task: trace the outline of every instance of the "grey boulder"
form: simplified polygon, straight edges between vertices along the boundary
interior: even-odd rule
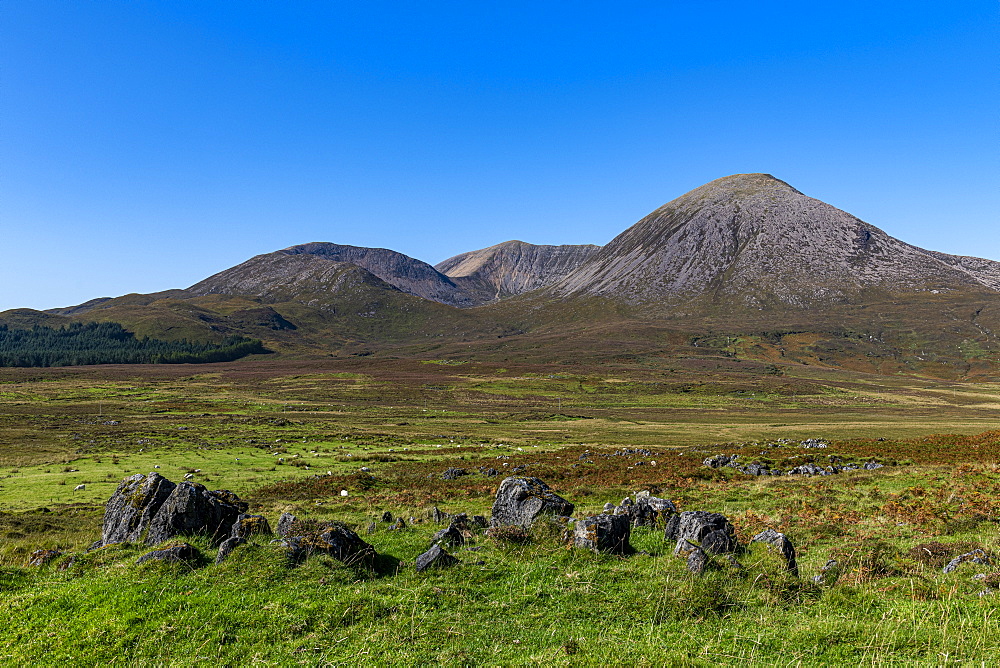
[[[574,505],[552,492],[546,484],[534,477],[507,477],[499,486],[492,509],[491,526],[506,526],[517,525],[527,528],[541,515],[572,516]]]

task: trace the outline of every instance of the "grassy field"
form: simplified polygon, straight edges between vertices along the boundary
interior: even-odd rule
[[[1000,566],[967,564],[947,576],[940,571],[948,558],[977,547],[1000,558],[1000,384],[959,382],[727,359],[663,359],[588,365],[484,363],[453,359],[246,360],[224,365],[0,370],[0,589],[7,622],[0,634],[0,658],[5,664],[388,664],[725,665],[771,663],[798,665],[986,665],[1000,653],[1000,624],[995,611]],[[412,565],[437,529],[430,510],[488,514],[496,486],[507,472],[522,466],[576,505],[579,518],[643,489],[672,500],[683,509],[726,513],[744,540],[769,526],[789,535],[800,555],[801,580],[783,574],[771,555],[759,549],[741,557],[743,572],[723,565],[701,576],[691,576],[658,530],[634,529],[634,555],[616,558],[565,547],[556,530],[539,526],[529,544],[515,545],[480,536],[453,569],[417,574]],[[237,549],[229,561],[214,566],[211,545],[195,537],[207,563],[197,568],[134,563],[148,548],[121,544],[83,553],[99,536],[103,504],[123,477],[155,470],[175,482],[188,473],[211,489],[232,489],[274,523],[279,513],[348,522],[387,559],[378,570],[353,569],[322,556],[293,567],[264,537]],[[809,461],[880,462],[884,468],[822,477],[754,477],[701,465],[704,458],[721,452],[785,468]],[[27,556],[42,547],[79,555],[71,569],[28,567]],[[365,529],[386,510],[408,521],[405,530]],[[831,557],[841,564],[837,582],[811,582]],[[449,466],[473,473],[449,482],[439,476]],[[828,449],[804,449],[798,441],[825,437]],[[497,468],[498,477],[482,476],[480,468]]]

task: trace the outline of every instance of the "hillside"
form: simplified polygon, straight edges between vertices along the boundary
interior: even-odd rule
[[[571,273],[601,248],[594,245],[536,245],[514,240],[501,243],[481,250],[464,253],[445,260],[434,266],[437,270],[451,278],[466,291],[477,295],[479,303],[490,302],[525,293],[554,283]]]

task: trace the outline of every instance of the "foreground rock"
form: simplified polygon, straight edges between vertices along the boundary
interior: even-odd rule
[[[208,535],[214,543],[219,543],[231,534],[233,525],[247,507],[235,494],[226,490],[209,491],[202,484],[189,482],[174,483],[154,472],[147,475],[137,474],[122,481],[106,505],[102,536],[96,547],[121,542],[144,543],[152,546],[179,535]]]
[[[665,540],[688,541],[700,545],[711,534],[718,532],[722,535],[716,535],[709,539],[714,549],[721,549],[727,542],[733,549],[723,550],[728,552],[737,551],[738,544],[735,537],[735,530],[726,517],[718,513],[703,511],[686,511],[673,516],[668,520],[664,535]]]
[[[576,522],[573,529],[573,542],[574,546],[592,550],[598,552],[621,555],[633,552],[633,548],[630,544],[631,522],[629,516],[621,515],[599,514]]]
[[[435,544],[426,552],[418,556],[415,563],[415,568],[417,572],[422,572],[431,568],[443,568],[458,565],[460,561],[446,552],[440,545]]]
[[[257,515],[241,514],[233,525],[231,535],[220,544],[216,563],[222,563],[236,547],[246,542],[252,535],[272,535],[273,533],[269,524],[263,516]]]
[[[527,528],[541,515],[569,516],[573,513],[574,505],[551,491],[547,485],[537,478],[531,477],[507,477],[499,486],[492,509],[491,526],[518,525]]]
[[[752,537],[751,542],[757,542],[765,544],[774,549],[784,558],[786,570],[797,578],[799,574],[796,558],[796,554],[793,546],[790,540],[783,534],[772,529],[768,529]]]
[[[282,543],[286,547],[290,560],[298,562],[315,553],[327,554],[349,566],[373,567],[378,556],[374,548],[363,540],[353,531],[340,522],[300,520],[289,515],[290,519],[285,518],[284,527],[279,520],[279,527],[285,530]]]
[[[149,552],[139,557],[136,563],[141,564],[151,561],[161,561],[169,563],[194,563],[200,559],[200,555],[196,548],[187,543],[179,544]]]

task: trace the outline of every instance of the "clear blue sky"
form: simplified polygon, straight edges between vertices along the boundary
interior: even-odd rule
[[[79,0],[2,0],[0,21],[0,308],[64,306],[97,297],[184,287],[257,254],[312,240],[391,248],[434,264],[454,254],[515,238],[534,243],[605,243],[651,210],[701,183],[736,172],[768,172],[919,247],[1000,260],[1000,4],[995,0],[943,2],[661,0],[657,2],[334,2]]]

